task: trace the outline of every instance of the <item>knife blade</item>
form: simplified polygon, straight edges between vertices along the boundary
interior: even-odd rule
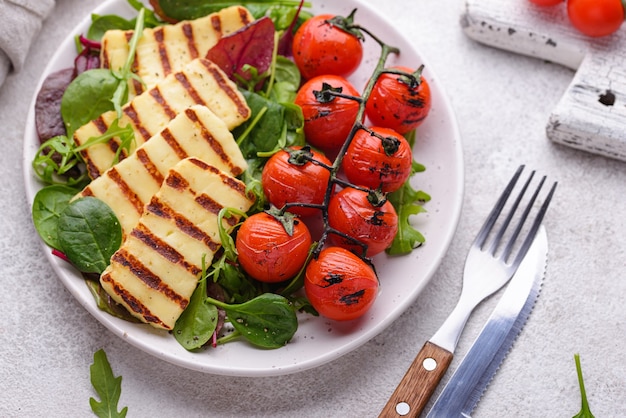
[[[546,268],[548,247],[546,230],[542,226],[521,265],[509,284],[493,312],[457,369],[444,388],[428,413],[427,418],[469,417],[521,331],[534,306],[540,290]]]

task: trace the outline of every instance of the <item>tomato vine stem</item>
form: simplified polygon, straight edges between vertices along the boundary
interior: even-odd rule
[[[313,207],[320,210],[322,216],[323,228],[322,233],[318,241],[312,244],[307,260],[301,270],[280,293],[286,295],[300,288],[304,281],[304,275],[309,261],[319,256],[330,234],[335,234],[361,247],[362,251],[360,258],[376,272],[376,270],[371,258],[367,257],[367,245],[352,237],[330,226],[328,208],[335,186],[350,187],[372,194],[372,199],[381,204],[386,201],[388,195],[379,190],[374,190],[353,184],[339,177],[339,172],[345,155],[351,143],[358,131],[364,130],[378,137],[373,131],[364,125],[366,104],[380,76],[386,73],[407,77],[409,81],[419,83],[421,73],[423,65],[414,73],[410,74],[398,69],[386,68],[386,64],[390,55],[400,53],[400,49],[386,43],[366,28],[352,22],[343,20],[344,25],[340,28],[347,31],[359,31],[366,34],[376,42],[381,48],[379,57],[371,76],[364,88],[360,97],[343,94],[330,86],[324,86],[319,94],[325,100],[330,96],[346,98],[358,102],[359,106],[355,120],[350,131],[333,162],[330,166],[317,161],[309,152],[300,157],[329,170],[330,176],[322,204],[288,203],[281,208],[280,212],[286,211],[289,207],[298,206]],[[286,150],[291,153],[299,151],[293,150]],[[337,20],[329,23],[337,24]],[[350,17],[355,16],[353,11]]]
[[[365,109],[366,103],[378,79],[383,73],[390,72],[398,73],[398,70],[387,70],[385,66],[389,56],[393,54],[400,54],[399,48],[387,44],[367,29],[359,25],[351,24],[347,29],[355,29],[361,31],[369,36],[380,45],[381,49],[380,55],[372,74],[365,87],[360,97],[349,96],[336,92],[329,89],[328,94],[335,96],[347,98],[358,102],[359,107],[355,121],[347,137],[339,151],[330,169],[330,180],[321,207],[323,226],[322,236],[312,250],[313,257],[317,258],[323,247],[327,238],[330,233],[336,234],[346,238],[345,234],[339,232],[330,227],[328,216],[328,207],[335,185],[346,187],[351,187],[368,192],[372,192],[372,190],[357,186],[343,180],[338,175],[344,157],[354,137],[359,130],[365,130],[371,132],[362,122],[365,118]],[[364,246],[362,258],[371,265],[371,261],[365,255],[367,248]],[[403,72],[399,72],[401,75],[412,76]],[[359,242],[352,237],[348,237],[352,241]]]
[[[323,87],[321,92],[318,92],[320,96],[324,95],[324,101],[329,96],[346,98],[358,102],[359,106],[358,111],[351,129],[340,149],[331,166],[319,162],[310,155],[305,156],[312,164],[317,164],[329,170],[330,174],[329,183],[325,193],[323,203],[319,205],[307,204],[286,204],[280,211],[284,211],[293,206],[299,206],[315,207],[321,211],[323,228],[320,238],[311,248],[308,261],[313,258],[317,259],[329,235],[335,234],[361,247],[362,251],[360,258],[375,270],[372,260],[366,256],[367,250],[367,245],[352,237],[331,227],[329,221],[328,208],[335,186],[350,187],[372,194],[372,199],[381,204],[386,201],[386,194],[378,190],[374,190],[353,184],[339,177],[339,172],[345,155],[353,139],[359,130],[364,130],[375,135],[371,130],[364,125],[366,104],[373,90],[376,83],[382,74],[391,73],[406,77],[412,82],[419,83],[422,65],[413,75],[397,69],[385,68],[389,55],[401,53],[399,48],[387,44],[366,28],[350,22],[341,28],[347,31],[360,31],[366,34],[376,42],[381,48],[380,54],[371,76],[364,88],[360,97],[347,95],[328,86]],[[303,282],[304,267],[285,289],[290,291],[298,287],[298,284]]]

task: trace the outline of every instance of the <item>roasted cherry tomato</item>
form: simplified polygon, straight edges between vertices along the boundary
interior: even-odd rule
[[[545,7],[554,6],[562,3],[566,0],[528,0],[532,3],[539,6]]]
[[[377,276],[370,265],[352,253],[340,247],[328,247],[321,251],[317,259],[312,259],[306,269],[304,286],[307,298],[320,315],[333,320],[342,321],[355,319],[363,315],[373,304],[377,295],[379,285]]]
[[[348,148],[342,162],[344,173],[350,182],[373,189],[381,189],[384,193],[398,190],[409,177],[411,173],[413,157],[409,143],[403,136],[391,129],[379,127],[371,127],[371,132],[364,129],[357,131]]]
[[[369,192],[348,187],[335,194],[330,200],[328,210],[329,226],[367,246],[367,256],[371,257],[383,251],[392,244],[398,228],[398,217],[393,205],[379,194],[373,191]],[[362,254],[362,246],[353,241],[335,234],[329,235],[334,244],[352,250],[358,254]]]
[[[574,27],[584,34],[589,36],[596,37],[605,36],[613,33],[618,30],[624,21],[625,17],[624,5],[622,0],[567,0],[567,10],[569,19]]]
[[[327,75],[313,78],[304,84],[299,90],[294,102],[301,107],[304,115],[304,131],[306,139],[310,144],[326,151],[338,150],[342,145],[348,136],[357,116],[360,104],[355,100],[343,97],[338,97],[327,93],[330,89],[341,94],[358,97],[359,93],[350,82],[339,76]]]
[[[377,81],[366,104],[366,113],[373,125],[386,127],[393,129],[399,133],[404,134],[414,129],[422,123],[429,113],[431,106],[431,94],[429,85],[419,71],[419,77],[409,77],[402,75],[387,73],[382,74]],[[394,70],[399,70],[412,75],[417,72],[406,67],[393,67]]]
[[[363,55],[363,49],[358,31],[351,31],[347,26],[353,22],[353,15],[345,17],[324,14],[313,17],[302,24],[295,34],[292,46],[294,60],[302,75],[306,79],[325,74],[332,74],[347,77],[353,73],[361,63]]]
[[[324,199],[330,177],[330,171],[326,168],[309,160],[312,159],[329,167],[333,163],[321,153],[308,148],[295,147],[289,150],[283,150],[276,153],[266,162],[262,174],[262,184],[264,192],[270,203],[280,209],[287,203],[322,204]],[[288,208],[288,211],[303,216],[308,216],[319,213],[319,209],[307,207],[294,206]]]
[[[251,216],[244,221],[237,233],[236,240],[236,247],[238,254],[238,260],[242,268],[252,277],[260,281],[268,283],[280,282],[291,278],[297,274],[306,261],[312,241],[310,233],[306,225],[301,221],[294,219],[293,232],[290,236],[280,221],[268,213],[261,212]]]

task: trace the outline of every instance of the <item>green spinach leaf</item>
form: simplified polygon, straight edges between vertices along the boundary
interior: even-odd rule
[[[131,30],[135,27],[135,23],[131,20],[125,19],[117,15],[98,15],[92,14],[92,22],[87,33],[87,37],[92,40],[100,41],[103,37],[105,32],[109,30]]]
[[[279,103],[293,103],[294,101],[301,82],[301,75],[299,70],[294,62],[280,55],[277,55],[274,65],[273,78],[273,84],[269,92],[270,99]]]
[[[143,18],[145,27],[154,27],[166,24],[166,22],[164,22],[156,15],[154,11],[145,8],[145,5],[139,0],[127,0],[132,7],[139,12],[142,12],[142,8],[144,14]],[[136,20],[133,20],[133,23],[136,24]]]
[[[222,220],[235,215],[245,218],[246,214],[233,208],[222,208],[218,215],[218,228],[220,240],[222,244],[222,256],[212,264],[210,273],[208,275],[212,280],[220,286],[226,295],[225,300],[231,303],[237,303],[244,302],[251,299],[258,294],[258,292],[252,281],[238,267],[236,246],[232,235],[231,234],[238,225],[227,228]]]
[[[78,191],[76,189],[62,185],[50,185],[39,190],[35,196],[32,208],[32,216],[35,228],[40,236],[47,245],[55,249],[60,250],[60,245],[58,240],[57,229],[58,221],[61,214],[68,205],[70,200],[75,196]]]
[[[249,9],[252,14],[257,18],[263,16],[270,7],[276,5],[290,5],[294,7],[298,7],[300,0],[202,0],[188,0],[184,1],[178,0],[158,0],[157,3],[165,14],[169,17],[178,20],[186,20],[199,18],[218,11],[224,8],[235,5],[241,5]]]
[[[211,298],[207,299],[212,303],[225,310],[228,319],[238,333],[252,344],[264,348],[279,348],[285,345],[294,335],[298,326],[297,316],[293,307],[285,297],[271,293],[265,293],[249,301],[240,304],[230,305]]]
[[[71,138],[75,130],[87,123],[95,119],[103,113],[115,109],[111,99],[118,87],[119,79],[115,77],[111,71],[107,69],[93,69],[84,72],[77,76],[68,86],[62,98],[61,105],[61,114],[66,127],[68,137]]]
[[[251,118],[235,130],[234,134],[245,157],[251,159],[263,155],[269,155],[286,146],[295,145],[304,145],[304,136],[302,132],[303,120],[301,109],[296,105],[289,103],[278,103],[268,99],[257,93],[246,91],[242,91],[252,112]]]
[[[121,393],[121,384],[122,376],[115,377],[104,350],[100,349],[94,355],[94,361],[90,368],[90,378],[92,385],[100,398],[100,402],[93,398],[88,399],[93,412],[100,418],[125,418],[129,407],[125,407],[118,412],[118,404]]]
[[[85,197],[73,201],[64,209],[59,218],[58,225],[58,239],[61,249],[76,268],[85,273],[102,273],[109,264],[111,257],[120,246],[122,239],[122,230],[118,219],[110,207],[100,200],[92,197]]]
[[[133,35],[129,43],[128,57],[121,71],[114,71],[107,69],[92,69],[79,74],[68,86],[61,100],[61,113],[66,129],[68,138],[72,138],[74,131],[85,124],[95,119],[103,113],[112,110],[116,110],[119,119],[121,115],[121,106],[128,100],[128,83],[131,78],[139,80],[138,76],[132,72],[132,66],[138,41],[143,33],[145,9],[141,8],[135,23]]]
[[[218,319],[218,310],[216,306],[211,304],[207,301],[207,288],[206,277],[202,277],[192,296],[188,305],[176,322],[173,330],[173,334],[177,341],[187,350],[192,350],[200,348],[210,340],[217,327]]]
[[[310,12],[300,10],[296,7],[290,6],[274,5],[262,12],[263,14],[268,16],[272,19],[277,30],[282,31],[290,28],[294,19],[297,14],[297,20],[293,26],[294,31],[305,21],[313,16]],[[256,15],[255,12],[251,12]]]
[[[99,309],[110,314],[111,315],[129,322],[138,323],[142,323],[139,319],[130,314],[126,308],[116,302],[102,287],[99,281],[99,275],[95,275],[95,277],[86,277],[90,275],[84,275],[88,289],[89,289]]]

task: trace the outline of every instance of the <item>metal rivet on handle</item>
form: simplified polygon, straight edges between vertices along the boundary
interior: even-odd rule
[[[398,414],[398,415],[403,416],[408,415],[410,411],[410,406],[408,403],[404,402],[401,402],[397,404],[395,409]]]
[[[437,363],[435,359],[429,357],[423,360],[423,367],[428,371],[432,371],[436,369],[437,365]]]

